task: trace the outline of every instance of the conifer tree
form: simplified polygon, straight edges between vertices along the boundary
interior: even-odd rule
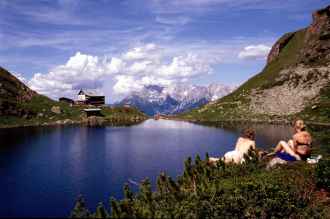
[[[90,216],[90,212],[87,208],[83,197],[84,196],[80,195],[77,200],[75,205],[74,208],[71,213],[70,218],[89,218]]]
[[[100,219],[105,218],[109,218],[109,214],[108,213],[104,207],[102,202],[100,202],[97,207],[96,210],[96,212],[94,218]]]

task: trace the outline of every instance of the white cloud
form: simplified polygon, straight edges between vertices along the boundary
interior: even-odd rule
[[[123,75],[120,75],[116,76],[116,78],[117,81],[113,88],[114,91],[118,94],[125,94],[131,92],[135,90],[139,90],[144,86],[140,84],[142,83],[137,83],[134,78],[133,76]]]
[[[175,82],[184,81],[203,75],[210,74],[215,60],[207,57],[192,53],[175,54],[169,53],[165,49],[153,44],[144,44],[129,50],[116,57],[106,57],[102,58],[78,52],[67,61],[64,65],[60,65],[54,68],[47,74],[36,73],[28,83],[31,88],[41,93],[49,96],[55,98],[62,96],[74,97],[77,91],[82,88],[89,89],[97,89],[102,92],[109,92],[109,81],[112,81],[112,92],[119,95],[123,95],[135,90],[139,90],[145,85],[153,84],[168,85]]]
[[[172,78],[179,78],[192,77],[202,73],[205,74],[211,73],[212,71],[209,60],[206,60],[201,58],[196,55],[192,54],[186,54],[188,55],[173,57],[173,58],[171,63],[167,65],[162,65],[158,71],[157,72],[160,76]]]
[[[238,58],[243,59],[250,60],[265,59],[267,56],[271,48],[271,47],[261,44],[257,44],[259,45],[253,45],[247,46],[238,54]]]
[[[120,68],[122,64],[120,59],[113,58],[109,61],[105,62],[100,61],[99,57],[88,55],[82,54],[78,51],[74,56],[70,57],[66,64],[58,66],[52,69],[49,73],[46,74],[36,73],[28,83],[31,88],[43,94],[56,98],[64,95],[73,96],[76,90],[83,88],[98,89],[102,84],[102,80],[108,75],[114,74],[118,73]]]
[[[162,24],[171,25],[184,25],[190,22],[191,22],[191,18],[190,18],[186,16],[169,17],[161,16],[157,16],[155,20],[157,20],[155,21]]]

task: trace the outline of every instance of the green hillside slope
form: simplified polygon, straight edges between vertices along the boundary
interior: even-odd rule
[[[287,33],[276,42],[269,55],[267,63],[263,70],[258,74],[251,78],[232,93],[214,102],[212,102],[200,108],[178,116],[181,118],[194,121],[240,121],[244,120],[251,121],[281,121],[291,119],[295,117],[300,117],[317,122],[330,122],[329,107],[330,63],[330,16],[329,18],[330,5],[326,8],[318,11],[313,14],[313,23],[308,27],[292,33]]]
[[[84,106],[71,106],[66,103],[55,101],[45,96],[41,95],[30,89],[5,69],[0,67],[0,128],[37,125],[54,125],[58,124],[63,125],[67,124],[84,123],[90,124],[83,111]],[[118,125],[124,125],[133,124],[146,119],[146,115],[134,108],[130,108],[118,107],[112,108],[104,106],[101,112],[104,118],[100,120],[103,124]]]

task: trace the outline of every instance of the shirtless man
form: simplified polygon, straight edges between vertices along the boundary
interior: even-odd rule
[[[253,129],[249,128],[244,130],[243,131],[241,137],[239,137],[236,143],[235,150],[227,152],[224,156],[223,159],[225,163],[228,163],[233,162],[239,164],[243,162],[244,154],[248,154],[249,149],[256,149],[255,140],[255,132]],[[213,163],[217,162],[220,158],[211,158],[213,157],[209,158],[209,163]]]

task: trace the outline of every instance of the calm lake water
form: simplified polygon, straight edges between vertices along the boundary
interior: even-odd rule
[[[64,217],[68,216],[78,195],[83,194],[91,210],[95,210],[97,203],[101,201],[107,204],[110,197],[122,198],[122,185],[127,182],[140,182],[143,178],[149,177],[154,184],[157,176],[162,170],[174,177],[182,173],[184,160],[189,156],[200,154],[203,159],[207,151],[212,156],[219,156],[232,149],[240,132],[239,128],[215,128],[192,124],[186,122],[162,120],[148,120],[138,125],[129,127],[104,127],[98,128],[76,127],[63,127],[0,129],[0,217],[18,217],[39,216]],[[268,148],[274,145],[281,139],[287,139],[290,135],[290,129],[284,126],[259,125],[255,127],[257,131],[257,146],[264,148]],[[137,190],[137,186],[131,183],[132,190]]]

